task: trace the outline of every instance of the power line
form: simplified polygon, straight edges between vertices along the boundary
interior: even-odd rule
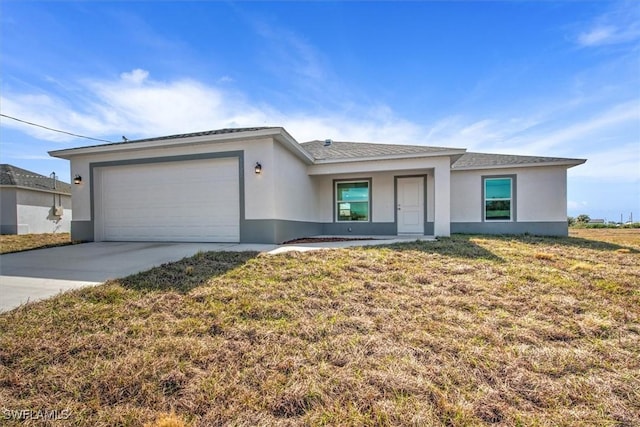
[[[112,143],[113,141],[90,137],[77,134],[65,131],[52,128],[42,125],[38,124],[0,113],[0,116],[17,121],[23,123],[33,126],[56,132],[65,134],[76,137],[97,141],[103,142]]]

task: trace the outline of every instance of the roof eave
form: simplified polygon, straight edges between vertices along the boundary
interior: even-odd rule
[[[363,162],[369,161],[392,160],[397,160],[417,158],[440,157],[452,156],[464,154],[467,151],[464,149],[453,149],[451,150],[441,151],[430,153],[414,153],[395,155],[374,156],[368,157],[356,157],[332,159],[315,159],[313,163],[316,164],[331,164],[340,163]]]
[[[274,139],[280,142],[283,146],[291,151],[295,155],[309,165],[314,163],[314,159],[312,155],[299,144],[285,129],[281,127],[279,133],[273,137]]]
[[[21,185],[11,184],[0,184],[0,188],[11,188],[42,192],[56,194],[66,195],[71,196],[71,192],[67,192],[59,189],[50,189],[30,187]]]
[[[511,164],[496,165],[476,166],[452,167],[452,171],[469,170],[501,169],[503,169],[533,167],[556,166],[566,166],[569,168],[580,165],[586,162],[586,159],[569,159],[560,161],[540,162],[533,163]]]
[[[107,153],[160,147],[164,148],[176,146],[214,142],[231,141],[245,139],[257,139],[267,137],[276,137],[287,132],[281,127],[275,127],[266,129],[251,131],[213,135],[206,135],[190,137],[136,142],[134,141],[126,143],[116,144],[107,144],[94,146],[48,151],[49,156],[65,159],[69,159],[74,156],[88,154]]]

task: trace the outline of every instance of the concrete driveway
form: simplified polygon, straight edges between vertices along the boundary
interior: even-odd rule
[[[405,242],[418,238],[422,240],[434,240],[427,236],[399,236],[391,239],[387,236],[371,240],[360,240],[289,245],[220,243],[108,242],[97,242],[35,250],[4,255],[0,255],[0,312],[7,311],[27,302],[39,300],[53,296],[61,292],[86,286],[100,284],[109,279],[115,279],[146,270],[165,263],[179,260],[193,255],[200,251],[254,251],[275,254],[287,252],[386,244]]]
[[[164,263],[175,261],[195,254],[199,251],[269,251],[275,249],[277,245],[269,245],[226,243],[163,243],[99,242],[42,249],[4,255],[0,255],[0,312],[9,310],[27,302],[47,298],[64,291],[90,285],[100,284],[107,280],[121,277],[146,270]]]

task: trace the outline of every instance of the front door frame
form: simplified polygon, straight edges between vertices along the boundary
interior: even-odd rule
[[[422,231],[417,232],[415,233],[424,235],[427,228],[426,226],[427,220],[427,185],[428,181],[427,178],[428,174],[421,174],[417,175],[404,175],[394,176],[394,218],[396,225],[396,233],[400,235],[399,228],[398,205],[398,192],[399,180],[405,178],[422,178],[423,192],[423,204],[422,208],[423,212]],[[413,234],[411,233],[405,233],[408,234]]]

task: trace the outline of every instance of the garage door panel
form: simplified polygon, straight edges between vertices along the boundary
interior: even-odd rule
[[[152,227],[139,227],[121,227],[105,230],[113,241],[202,241],[202,236],[207,235],[216,236],[212,241],[221,242],[236,242],[238,229],[233,232],[228,228],[224,227],[177,227],[167,226],[162,228]]]
[[[138,241],[209,241],[232,242],[239,241],[239,179],[237,158],[218,159],[120,166],[105,168],[101,171],[101,206],[99,211],[103,240]]]

